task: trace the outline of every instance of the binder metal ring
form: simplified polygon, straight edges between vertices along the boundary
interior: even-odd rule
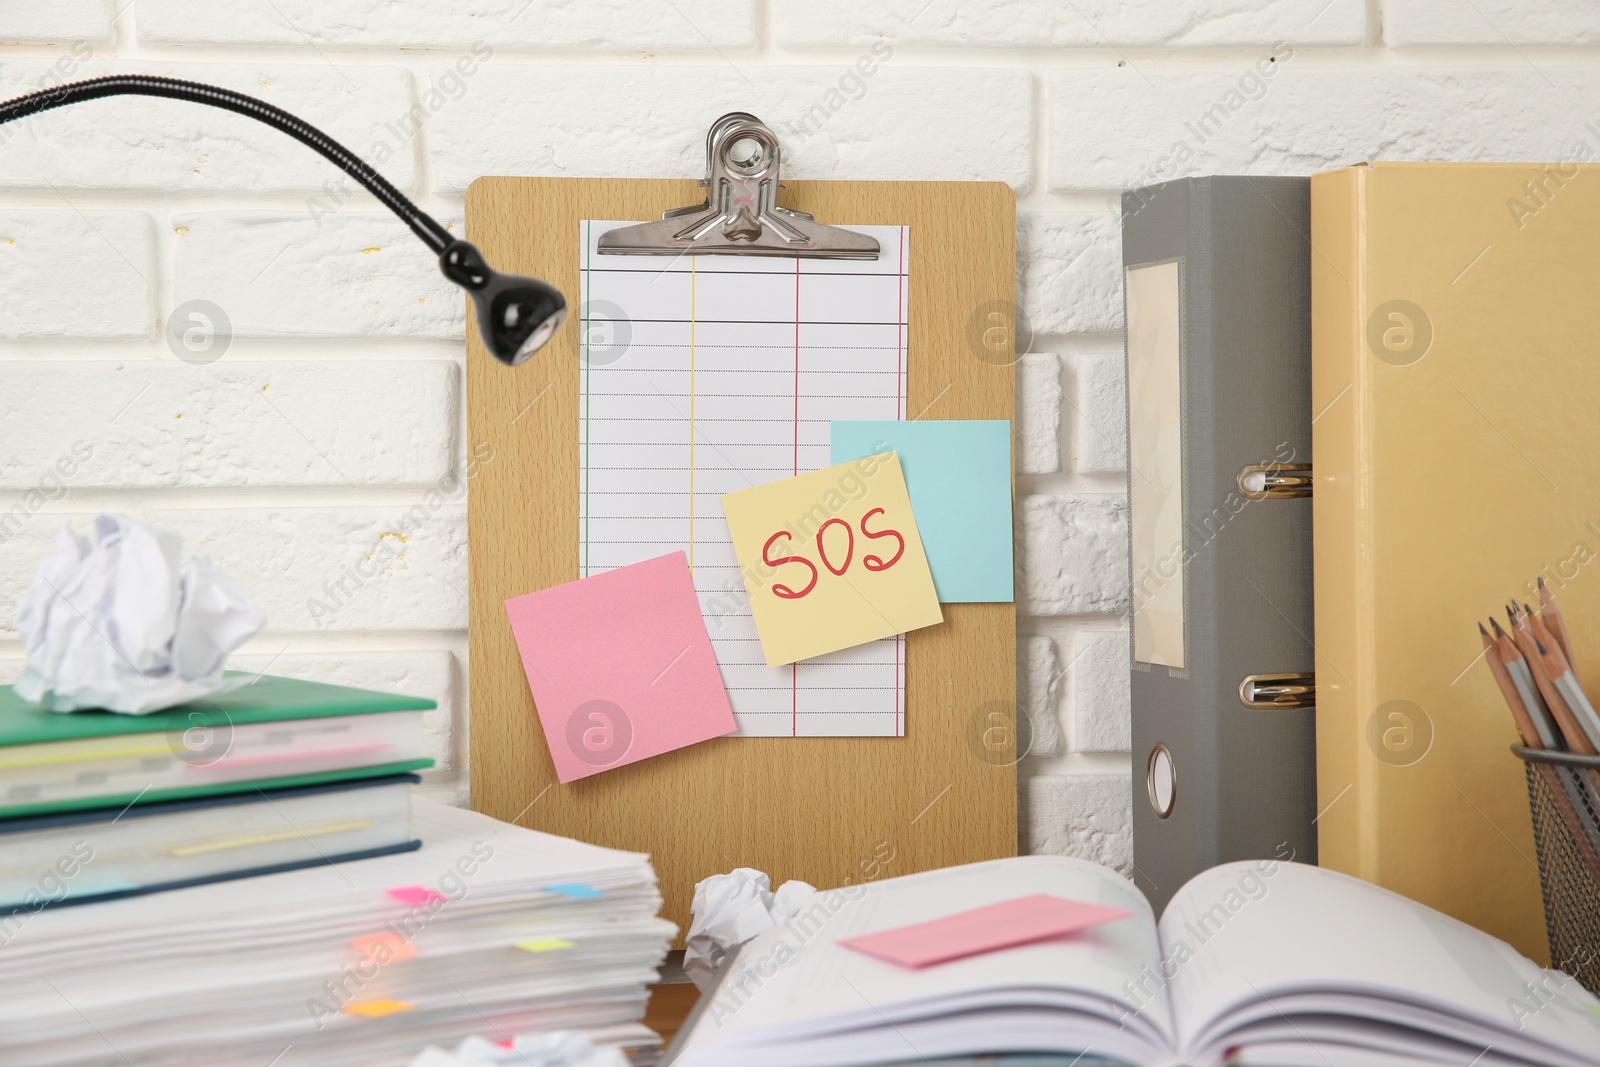
[[[1239,687],[1240,702],[1247,708],[1263,710],[1309,708],[1315,705],[1315,675],[1306,673],[1252,674],[1242,680]]]
[[[1248,465],[1240,470],[1236,480],[1239,492],[1246,498],[1253,500],[1299,498],[1312,496],[1312,466],[1308,464],[1293,464],[1269,463]]]

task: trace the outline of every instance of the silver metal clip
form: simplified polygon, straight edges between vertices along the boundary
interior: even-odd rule
[[[707,177],[699,184],[708,191],[703,204],[666,211],[662,220],[614,229],[601,235],[597,248],[600,254],[645,255],[713,254],[859,260],[876,260],[881,252],[877,241],[865,234],[816,222],[811,215],[776,206],[782,152],[776,134],[752,114],[737,112],[724,115],[711,126],[707,140]]]
[[[1261,710],[1308,708],[1315,705],[1315,675],[1310,673],[1253,674],[1244,678],[1239,687],[1239,697],[1244,707]]]
[[[1249,465],[1243,468],[1237,476],[1237,483],[1240,493],[1248,499],[1278,499],[1308,497],[1313,493],[1312,465],[1306,464],[1291,464],[1270,463]]]

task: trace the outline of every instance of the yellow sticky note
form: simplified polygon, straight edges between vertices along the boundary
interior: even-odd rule
[[[555,938],[519,941],[515,943],[515,948],[534,953],[538,953],[568,949],[574,947],[574,943],[568,940]]]
[[[342,1009],[347,1013],[372,1018],[378,1018],[393,1014],[412,1010],[413,1005],[389,998],[379,998],[371,1000],[347,1005]]]
[[[788,664],[942,622],[942,615],[898,458],[892,451],[723,495],[723,506],[768,667]]]

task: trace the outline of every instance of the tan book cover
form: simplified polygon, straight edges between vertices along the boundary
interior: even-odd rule
[[[1312,178],[1313,431],[1319,862],[1410,896],[1502,938],[1535,959],[1548,959],[1535,850],[1515,727],[1484,661],[1475,623],[1514,597],[1537,605],[1535,580],[1544,576],[1573,630],[1577,670],[1593,691],[1600,679],[1600,177],[1585,163],[1600,150],[1600,131],[1575,131],[1569,162],[1546,164],[1363,164]]]

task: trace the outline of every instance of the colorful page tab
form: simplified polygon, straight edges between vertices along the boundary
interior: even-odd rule
[[[350,943],[366,960],[380,965],[391,962],[413,958],[418,955],[418,950],[411,941],[394,932],[385,932],[354,939]]]
[[[683,552],[675,552],[506,601],[506,608],[559,781],[566,783],[732,732],[736,727]]]
[[[1011,602],[1014,598],[1011,422],[1004,420],[914,421],[834,421],[831,425],[832,461],[837,464],[891,451],[899,457],[916,522],[940,602]]]
[[[942,616],[898,458],[892,454],[872,456],[727,494],[721,499],[767,663],[771,667],[799,661],[941,622]]]
[[[379,1018],[389,1015],[412,1010],[414,1006],[408,1003],[388,998],[378,998],[367,1001],[348,1004],[343,1008],[343,1012],[368,1018]]]
[[[559,894],[575,900],[586,900],[603,899],[607,896],[604,891],[584,884],[572,883],[570,884],[550,885],[544,887],[545,891]]]
[[[394,899],[411,906],[417,906],[444,902],[448,899],[443,895],[431,889],[421,886],[407,886],[388,889],[386,894]]]
[[[943,918],[869,934],[839,942],[842,946],[901,966],[917,968],[1065,936],[1110,921],[1132,917],[1130,911],[1047,895],[1035,894],[961,912]]]

